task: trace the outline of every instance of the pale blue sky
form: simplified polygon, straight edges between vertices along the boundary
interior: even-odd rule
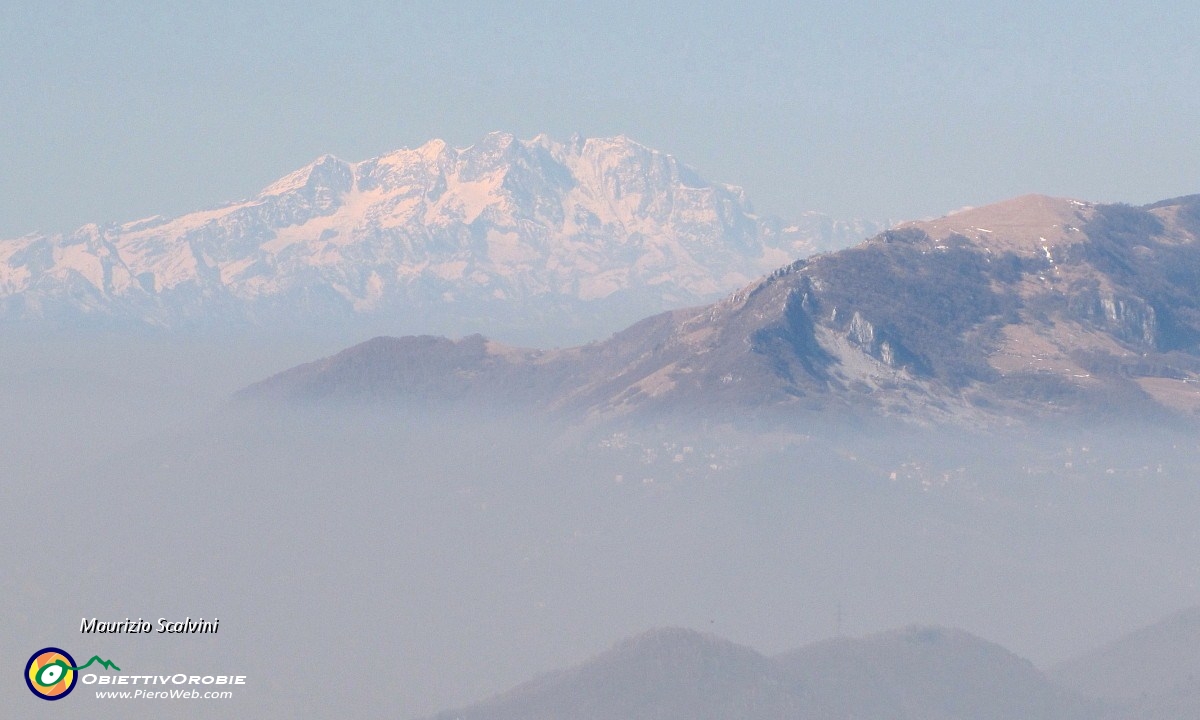
[[[878,219],[920,217],[1029,192],[1139,203],[1200,190],[1200,3],[1143,4],[1014,2],[770,3],[458,3],[340,2],[274,4],[196,0],[186,3],[104,2],[0,2],[0,237],[190,210],[245,196],[326,151],[355,161],[438,136],[463,147],[490,130],[505,129],[524,137],[623,134],[678,156],[710,179],[743,185],[759,211],[788,217],[806,209]]]

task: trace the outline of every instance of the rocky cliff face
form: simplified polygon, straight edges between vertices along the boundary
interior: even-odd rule
[[[574,316],[633,317],[714,298],[773,268],[826,247],[850,244],[879,229],[869,224],[838,223],[812,213],[791,227],[755,214],[739,188],[708,182],[672,157],[623,138],[524,141],[495,132],[467,149],[453,149],[440,140],[354,164],[328,155],[270,185],[252,199],[175,218],[154,217],[120,225],[87,226],[65,236],[32,236],[0,242],[0,320],[112,321],[167,326],[290,323],[304,324],[362,316],[404,319],[428,314],[440,332],[454,333],[519,321],[534,326],[541,320],[570,325]]]
[[[1030,196],[924,223],[910,223],[849,249],[795,262],[711,305],[652,317],[598,344],[541,353],[489,347],[490,363],[471,376],[480,397],[488,397],[492,386],[510,388],[518,374],[529,402],[558,411],[608,417],[644,410],[779,411],[838,408],[919,418],[993,422],[1027,415],[1098,411],[1195,414],[1200,404],[1200,195],[1138,208]],[[284,373],[249,393],[311,398],[335,384],[343,393],[357,386],[342,376],[343,357]],[[383,353],[377,360],[403,374],[405,352]],[[393,383],[370,390],[376,397],[401,387]]]

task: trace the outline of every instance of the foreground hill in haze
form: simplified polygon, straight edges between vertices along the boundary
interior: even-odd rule
[[[873,718],[877,720],[949,720],[953,719],[996,720],[1003,718],[1055,718],[1059,720],[1090,717],[1098,705],[1057,687],[1029,662],[1000,647],[960,630],[935,627],[911,627],[858,639],[842,638],[816,643],[775,659],[793,681],[818,700],[822,708],[813,717],[828,718]]]
[[[858,639],[834,639],[775,658],[766,658],[751,649],[691,631],[678,629],[655,630],[628,640],[574,668],[546,675],[490,700],[436,716],[438,720],[550,720],[556,718],[583,720],[783,719],[840,720],[867,718],[878,720],[1066,720],[1094,717],[1095,704],[1058,689],[1027,661],[965,632],[933,627],[911,628]]]
[[[562,717],[583,720],[625,719],[642,720],[745,718],[785,718],[803,716],[810,706],[804,695],[771,660],[748,648],[713,637],[681,629],[660,629],[627,640],[575,668],[538,678],[494,699],[472,707],[439,715],[437,720],[550,720]]]
[[[931,221],[906,224],[848,249],[795,262],[714,304],[653,316],[601,342],[569,349],[542,351],[504,347],[476,335],[455,341],[439,338],[378,338],[335,356],[290,370],[247,389],[242,396],[266,399],[406,402],[455,398],[475,403],[522,404],[575,417],[615,417],[637,412],[702,412],[708,409],[782,413],[816,409],[989,423],[1021,416],[1105,411],[1146,416],[1195,415],[1200,403],[1200,195],[1166,201],[1141,208],[1028,196]]]
[[[811,213],[792,226],[756,215],[739,188],[707,181],[672,157],[622,137],[557,141],[541,136],[525,142],[504,133],[491,133],[469,148],[455,149],[438,140],[355,164],[328,155],[266,187],[254,198],[173,218],[155,217],[120,224],[90,225],[64,235],[34,235],[0,242],[0,322],[220,327],[284,323],[302,327],[372,318],[378,326],[457,333],[515,325],[612,328],[646,314],[718,297],[772,268],[819,249],[850,244],[880,229],[878,225],[842,223]]]

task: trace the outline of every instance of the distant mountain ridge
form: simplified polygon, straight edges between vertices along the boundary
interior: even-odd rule
[[[0,322],[117,323],[178,327],[287,323],[302,325],[360,317],[392,319],[402,328],[415,317],[428,318],[427,326],[449,334],[502,327],[507,323],[583,323],[595,317],[608,323],[716,297],[777,266],[822,249],[850,244],[882,228],[870,222],[842,223],[811,212],[792,225],[756,215],[740,188],[706,181],[674,158],[623,137],[519,140],[507,133],[491,133],[469,148],[456,149],[439,140],[355,163],[327,155],[269,185],[252,199],[173,218],[157,217],[106,226],[88,225],[66,235],[33,235],[0,242]]]
[[[541,351],[505,347],[474,335],[457,341],[428,338],[379,338],[326,359],[290,370],[245,390],[244,397],[303,400],[368,398],[397,401],[451,397],[530,406],[575,417],[615,417],[641,412],[785,412],[838,409],[932,420],[1003,423],[1022,417],[1098,411],[1167,417],[1197,415],[1200,405],[1200,195],[1135,208],[1037,196],[1028,196],[930,221],[904,224],[849,249],[797,261],[711,305],[654,315],[601,342],[561,350]]]
[[[1048,674],[1059,683],[1080,693],[1129,704],[1143,717],[1200,718],[1200,638],[1200,607],[1193,607],[1178,612],[1154,624],[1134,631],[1095,650],[1051,668]]]

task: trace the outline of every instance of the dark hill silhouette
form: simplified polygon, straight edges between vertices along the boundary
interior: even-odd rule
[[[859,639],[838,639],[819,643],[773,659],[719,638],[681,629],[654,630],[623,642],[574,668],[546,675],[482,703],[438,715],[436,720],[688,720],[804,718],[814,720],[849,720],[856,717],[889,720],[1062,720],[1094,718],[1099,706],[1060,691],[1027,661],[963,631],[921,626]]]

